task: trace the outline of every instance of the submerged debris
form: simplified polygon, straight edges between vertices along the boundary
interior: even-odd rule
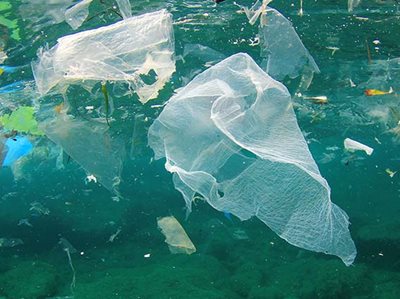
[[[58,44],[49,50],[41,49],[38,54],[39,60],[32,65],[34,76],[38,90],[43,96],[55,88],[62,94],[70,84],[86,81],[92,82],[101,81],[127,82],[139,96],[140,101],[144,103],[157,97],[159,91],[170,78],[175,69],[174,48],[172,22],[172,15],[165,10],[128,18],[111,25],[81,32],[58,39]],[[154,82],[147,83],[140,77],[155,72]]]
[[[15,238],[0,238],[0,248],[4,247],[15,247],[21,245],[25,244],[24,243],[21,239]]]
[[[171,252],[175,254],[180,253],[191,254],[197,251],[195,247],[183,228],[180,224],[175,217],[171,216],[169,217],[165,217],[157,219],[158,226],[166,238],[166,243],[168,243],[169,248]]]
[[[349,138],[346,138],[344,141],[344,145],[345,149],[351,152],[358,151],[363,151],[368,155],[372,155],[374,149],[357,141],[353,140]]]

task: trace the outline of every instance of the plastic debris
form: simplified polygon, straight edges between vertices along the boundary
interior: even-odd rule
[[[68,240],[62,237],[59,240],[58,244],[62,247],[63,251],[67,254],[69,265],[71,269],[72,273],[72,278],[70,286],[70,288],[72,292],[73,293],[76,283],[76,272],[72,262],[71,254],[73,254],[77,252],[77,251]]]
[[[348,0],[348,10],[349,12],[353,12],[354,8],[356,8],[361,2],[361,0]]]
[[[39,60],[32,65],[34,75],[37,87],[40,93],[44,95],[54,88],[61,94],[70,84],[75,83],[113,81],[127,82],[138,95],[141,102],[145,103],[149,100],[157,97],[159,91],[170,78],[175,69],[174,47],[172,23],[172,15],[165,10],[155,12],[129,18],[108,26],[81,32],[58,39],[58,44],[49,50],[42,49],[38,54]],[[142,77],[154,73],[154,81],[146,84]]]
[[[149,129],[149,144],[154,151],[156,159],[166,158],[165,168],[172,173],[175,188],[181,192],[186,202],[187,210],[191,210],[192,201],[196,194],[200,195],[213,207],[220,211],[231,213],[242,220],[256,216],[281,237],[296,246],[310,250],[339,256],[347,266],[352,264],[356,255],[356,248],[348,230],[349,222],[346,213],[330,201],[330,189],[327,182],[320,174],[318,168],[309,151],[305,140],[298,126],[292,106],[291,97],[285,86],[268,76],[247,54],[239,53],[228,58],[205,71],[196,77],[169,100],[164,109]]]
[[[394,91],[392,87],[390,87],[389,91],[384,91],[376,89],[366,89],[364,92],[365,95],[368,96],[372,96],[385,95],[393,93]]]
[[[84,21],[85,21],[89,14],[89,6],[93,0],[82,0],[76,4],[65,11],[65,19],[68,24],[75,30],[81,26]]]
[[[266,12],[267,24],[264,26],[260,24],[260,34],[262,46],[262,52],[261,54],[266,60],[262,63],[265,67],[266,72],[275,79],[280,81],[286,77],[294,78],[304,73],[304,72],[319,73],[320,71],[315,61],[303,44],[289,20],[284,17],[281,13],[274,9],[268,8]]]
[[[29,227],[33,227],[34,226],[30,223],[29,219],[23,218],[25,219],[21,219],[19,220],[17,225],[20,226],[24,225]]]
[[[116,0],[117,4],[122,16],[124,19],[132,17],[132,10],[131,5],[129,1],[130,0]]]
[[[37,214],[38,215],[48,215],[50,214],[50,210],[41,203],[36,201],[30,204],[30,206],[31,206],[29,210]]]
[[[3,162],[2,160],[2,165],[3,167],[10,166],[16,161],[22,157],[27,155],[32,151],[33,147],[33,146],[29,140],[29,139],[23,136],[17,135],[17,136],[10,138],[7,139],[5,143],[5,150],[7,151],[5,155]]]
[[[118,194],[117,188],[120,182],[124,153],[125,155],[124,145],[108,131],[108,126],[102,123],[74,118],[68,115],[61,114],[53,118],[49,116],[39,121],[39,126],[45,133],[48,138],[58,145],[62,147],[66,154],[83,167],[86,172],[95,177],[99,183],[112,192]],[[46,115],[45,110],[42,114]]]
[[[372,155],[374,149],[368,146],[356,141],[349,138],[346,138],[344,141],[344,145],[345,149],[351,152],[358,151],[363,151],[368,155]]]
[[[110,236],[108,242],[115,242],[113,241],[117,238],[121,231],[121,228],[118,228],[116,232]]]
[[[85,183],[87,184],[91,182],[97,183],[97,178],[93,175],[88,175],[85,179]]]
[[[15,238],[0,238],[0,248],[2,248],[9,247],[9,248],[21,245],[25,244],[24,243],[21,239]]]
[[[245,12],[251,25],[255,24],[258,18],[260,18],[259,32],[261,49],[261,56],[266,59],[261,63],[267,73],[275,79],[281,81],[287,76],[292,79],[300,75],[303,76],[301,89],[307,89],[311,83],[314,73],[319,73],[320,71],[315,61],[303,44],[290,21],[278,11],[267,6],[272,0],[258,0],[250,9],[240,6]]]
[[[385,172],[392,178],[396,175],[397,171],[392,171],[391,169],[387,168],[386,167]]]
[[[172,216],[167,217],[159,218],[157,220],[158,226],[166,238],[166,242],[168,245],[171,253],[176,254],[180,253],[189,254],[189,255],[197,251],[192,242],[179,222]]]
[[[6,53],[0,49],[0,63],[3,63],[8,57]]]

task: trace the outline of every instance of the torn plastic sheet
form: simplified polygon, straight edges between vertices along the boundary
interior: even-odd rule
[[[75,30],[80,27],[87,18],[89,14],[89,7],[93,0],[82,0],[73,6],[69,8],[65,12],[65,19],[68,24]],[[116,0],[118,7],[120,11],[121,15],[124,19],[132,17],[131,6],[129,0]]]
[[[170,78],[175,69],[174,45],[172,23],[172,15],[165,10],[155,12],[129,18],[108,26],[81,32],[58,39],[58,44],[49,50],[41,49],[38,54],[39,60],[32,64],[33,71],[37,87],[40,93],[44,95],[54,88],[57,93],[63,93],[70,84],[86,81],[120,81],[127,82],[138,95],[141,102],[145,103],[149,100],[157,97],[159,91]],[[142,76],[154,75],[153,82],[146,83]]]
[[[259,32],[262,45],[262,50],[261,55],[266,58],[263,63],[268,74],[277,80],[281,81],[287,76],[291,78],[295,78],[304,73],[304,71],[315,73],[319,73],[320,71],[315,61],[303,44],[293,27],[290,21],[284,17],[281,13],[274,9],[268,8],[266,12],[267,23],[264,27],[261,23]]]
[[[82,0],[76,4],[65,11],[65,19],[68,24],[75,30],[81,26],[84,21],[85,21],[89,14],[89,6],[92,2],[94,0]]]
[[[278,11],[267,6],[272,1],[268,0],[261,1],[259,0],[251,8],[241,7],[247,15],[250,24],[255,24],[258,18],[260,18],[259,31],[261,50],[261,56],[266,59],[261,63],[267,73],[275,79],[281,81],[287,76],[293,79],[302,74],[300,90],[306,90],[311,83],[314,73],[319,73],[320,71],[315,61],[303,44],[301,40],[293,27],[292,23]]]
[[[347,266],[352,264],[356,255],[356,248],[348,230],[349,222],[346,213],[330,201],[330,189],[326,180],[322,177],[299,128],[292,106],[290,95],[285,86],[274,80],[258,67],[248,54],[239,53],[224,60],[200,74],[170,99],[162,112],[149,129],[149,144],[154,151],[157,159],[166,157],[166,169],[172,173],[175,186],[182,194],[190,211],[193,198],[198,193],[212,206],[218,210],[231,213],[243,220],[256,216],[281,237],[293,245],[310,250],[339,256]]]
[[[97,179],[104,187],[118,195],[118,186],[121,180],[120,178],[123,165],[123,161],[125,153],[124,144],[112,136],[107,125],[94,121],[79,120],[68,115],[59,114],[55,117],[45,117],[39,123],[40,128],[43,130],[48,138],[58,145],[89,174],[94,175]],[[43,117],[46,113],[42,111]]]

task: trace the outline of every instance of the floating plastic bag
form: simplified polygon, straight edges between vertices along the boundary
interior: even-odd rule
[[[171,216],[170,217],[158,218],[157,220],[158,226],[166,238],[166,244],[167,242],[171,253],[175,254],[180,253],[191,254],[197,251],[195,247],[183,228],[180,224],[175,217]]]
[[[155,12],[129,18],[108,26],[81,32],[58,39],[58,44],[49,50],[41,50],[38,55],[40,60],[32,65],[34,76],[39,92],[44,95],[54,88],[61,94],[70,84],[90,81],[94,82],[103,81],[120,81],[129,83],[138,95],[142,103],[157,97],[159,91],[170,78],[175,69],[174,47],[172,23],[172,15],[165,10]],[[141,77],[154,73],[154,82],[147,83]]]
[[[12,138],[8,138],[5,143],[5,145],[7,152],[2,163],[2,166],[10,166],[16,161],[20,158],[28,154],[32,151],[33,146],[29,140],[26,137],[17,135],[18,136],[16,136]]]
[[[339,256],[347,266],[352,263],[356,255],[356,250],[348,229],[349,222],[346,213],[330,201],[330,189],[325,179],[321,176],[298,126],[292,106],[290,94],[284,85],[274,80],[258,67],[248,54],[239,53],[224,60],[200,74],[170,99],[162,112],[149,129],[149,144],[154,151],[157,159],[166,157],[166,169],[174,174],[173,178],[176,189],[183,194],[189,212],[194,196],[200,195],[217,210],[231,213],[243,220],[256,216],[281,237],[296,246],[310,250]]]

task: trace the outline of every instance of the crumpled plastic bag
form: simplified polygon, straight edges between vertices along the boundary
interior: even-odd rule
[[[172,22],[172,15],[165,10],[162,10],[129,18],[111,25],[62,37],[54,47],[48,50],[41,49],[38,55],[40,59],[32,64],[33,71],[37,87],[42,96],[54,88],[57,93],[63,93],[70,84],[105,81],[119,81],[128,83],[133,90],[138,94],[140,101],[144,103],[157,97],[159,91],[170,78],[175,69],[174,44]],[[152,82],[145,80],[141,76],[148,76],[153,74]]]
[[[172,173],[175,186],[182,194],[190,211],[193,198],[200,195],[217,210],[231,213],[243,220],[256,216],[281,237],[293,245],[310,250],[339,256],[346,265],[351,265],[356,255],[356,248],[348,230],[349,222],[346,213],[330,201],[330,189],[326,180],[322,177],[299,128],[292,106],[290,94],[285,86],[268,76],[247,54],[239,53],[224,60],[200,74],[170,99],[162,112],[149,129],[149,144],[154,151],[156,159],[166,158],[165,168]]]

